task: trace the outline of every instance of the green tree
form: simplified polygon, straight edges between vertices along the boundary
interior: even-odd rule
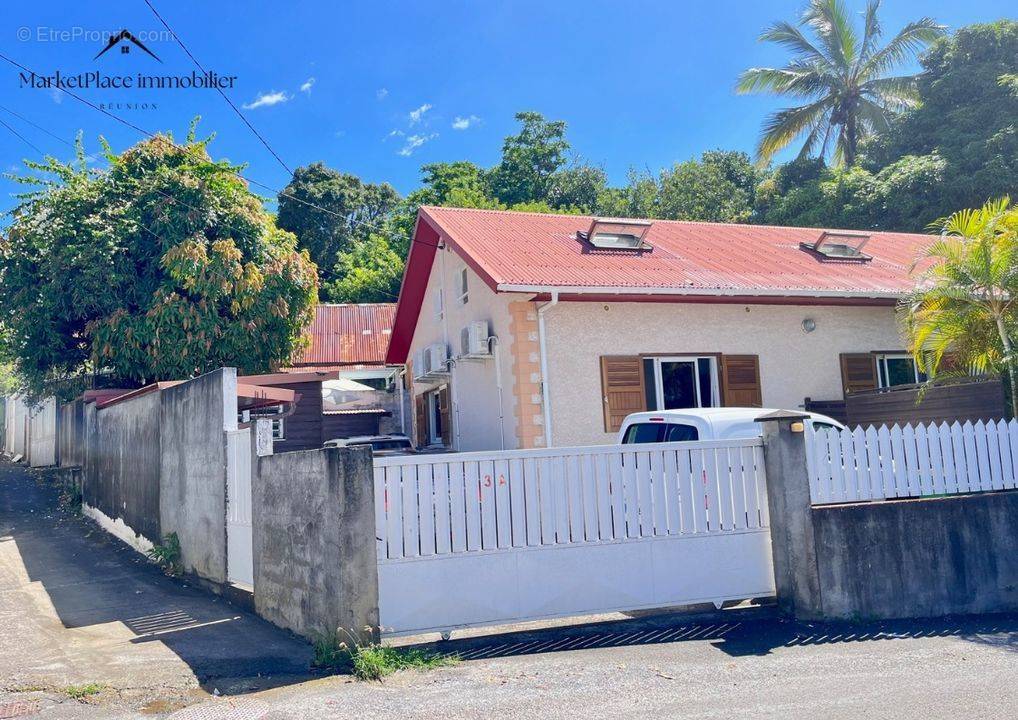
[[[0,247],[0,356],[13,359],[29,391],[41,394],[48,383],[88,372],[106,372],[138,382],[184,378],[228,364],[246,371],[264,371],[288,359],[305,343],[304,330],[311,319],[317,288],[316,269],[306,253],[297,251],[295,236],[279,229],[231,164],[210,159],[206,141],[195,141],[192,131],[184,145],[162,135],[146,140],[116,156],[106,145],[107,171],[88,171],[79,142],[78,160],[73,166],[52,159],[28,165],[43,179],[20,178],[37,186],[23,195]]]
[[[355,240],[367,237],[370,232],[378,230],[381,224],[399,201],[399,194],[387,183],[377,184],[365,183],[355,175],[339,172],[319,162],[297,168],[291,181],[278,196],[278,226],[297,235],[299,247],[306,248],[319,269],[323,283],[334,279],[333,271],[339,252],[347,249]]]
[[[932,263],[919,281],[918,288],[902,307],[912,350],[922,369],[935,376],[946,354],[953,356],[954,361],[977,372],[1007,372],[1010,381],[1013,416],[1018,417],[1018,369],[1016,338],[1018,331],[1018,210],[1005,198],[988,202],[980,208],[958,211],[939,224],[941,238],[930,246],[924,261]]]
[[[903,160],[908,164],[935,162],[941,164],[941,183],[933,195],[924,187],[914,198],[929,208],[921,213],[927,223],[949,214],[956,207],[977,207],[988,197],[998,197],[1018,191],[1018,86],[1012,79],[1018,71],[1018,20],[1002,20],[994,23],[968,26],[934,43],[921,59],[922,70],[917,79],[920,105],[892,121],[890,129],[864,144],[862,163],[875,174]]]
[[[565,138],[566,123],[562,121],[547,121],[541,113],[527,111],[516,113],[515,118],[523,125],[518,133],[506,138],[503,145],[501,161],[489,173],[488,181],[491,197],[508,206],[547,199],[552,176],[564,166],[569,145]]]
[[[659,187],[658,209],[661,218],[716,222],[747,222],[752,214],[757,176],[747,155],[739,152],[711,151],[703,154],[701,161],[691,160],[677,164],[673,169],[662,171]]]
[[[886,45],[879,46],[882,30],[878,17],[880,0],[870,0],[866,8],[861,36],[840,0],[812,0],[797,25],[783,21],[775,23],[760,36],[760,40],[777,43],[795,53],[792,59],[784,68],[752,68],[743,73],[736,86],[739,93],[766,92],[803,99],[805,104],[780,110],[766,119],[757,150],[759,162],[765,163],[797,138],[806,136],[799,157],[806,157],[817,151],[821,157],[826,156],[834,139],[833,151],[836,163],[855,164],[859,143],[868,135],[886,130],[893,114],[915,106],[918,96],[915,76],[891,76],[887,73],[943,34],[943,27],[926,17],[908,24]]]
[[[364,239],[355,241],[349,250],[340,252],[334,274],[336,278],[325,290],[331,302],[347,303],[392,302],[397,298],[404,267],[404,259],[394,251],[384,236],[373,233]]]

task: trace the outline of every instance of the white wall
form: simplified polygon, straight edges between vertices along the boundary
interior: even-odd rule
[[[459,300],[459,275],[466,263],[454,252],[447,249],[437,251],[420,315],[410,350],[409,359],[413,360],[418,350],[432,343],[446,342],[451,358],[460,354],[460,331],[472,320],[488,320],[491,333],[500,338],[499,353],[502,371],[505,448],[514,449],[516,445],[511,348],[509,302],[522,297],[495,293],[468,267],[468,302],[464,305]],[[494,359],[480,361],[462,360],[455,363],[448,383],[451,387],[454,449],[464,451],[500,448],[499,400]],[[437,319],[434,310],[435,291],[443,290],[445,314],[444,320]],[[415,395],[440,386],[432,381],[414,383]]]
[[[599,357],[603,355],[632,355],[644,353],[705,353],[752,354],[759,355],[763,406],[791,409],[799,408],[807,396],[819,401],[843,398],[839,353],[902,349],[903,345],[893,307],[844,307],[628,303],[563,302],[546,313],[546,323],[552,416],[553,446],[612,443],[615,436],[604,431]],[[807,335],[801,325],[803,318],[814,318],[817,328]]]

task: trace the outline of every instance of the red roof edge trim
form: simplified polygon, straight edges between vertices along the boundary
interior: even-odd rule
[[[438,232],[441,240],[458,254],[457,255],[484,281],[493,292],[499,292],[498,287],[499,281],[491,269],[479,261],[471,254],[467,252],[458,244],[453,236],[444,228],[439,219],[429,212],[430,207],[424,206],[420,209],[420,215],[428,224]]]
[[[402,364],[406,362],[415,329],[424,298],[430,274],[440,237],[438,231],[428,222],[424,221],[423,213],[419,211],[398,299],[391,337],[386,353],[385,364]]]

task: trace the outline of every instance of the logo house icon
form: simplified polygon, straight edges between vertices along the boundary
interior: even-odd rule
[[[132,44],[159,62],[162,60],[150,50],[128,30],[124,29],[119,32],[112,35],[109,39],[106,45],[94,58],[94,60],[98,58],[106,53],[115,46],[121,43],[120,50],[122,54],[129,54],[131,49]]]

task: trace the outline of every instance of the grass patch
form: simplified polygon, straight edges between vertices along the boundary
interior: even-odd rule
[[[419,648],[388,647],[377,644],[349,644],[335,636],[322,636],[314,642],[314,657],[313,664],[317,667],[330,670],[350,673],[362,680],[379,680],[398,671],[407,669],[426,670],[452,665],[460,661],[457,656]]]
[[[93,696],[101,693],[107,686],[97,683],[87,683],[89,684],[67,686],[61,691],[71,699],[79,700],[85,700]]]
[[[147,556],[163,569],[168,575],[175,576],[181,574],[182,569],[180,561],[181,549],[177,533],[173,532],[163,536],[162,543],[154,545],[151,549],[146,552]]]

